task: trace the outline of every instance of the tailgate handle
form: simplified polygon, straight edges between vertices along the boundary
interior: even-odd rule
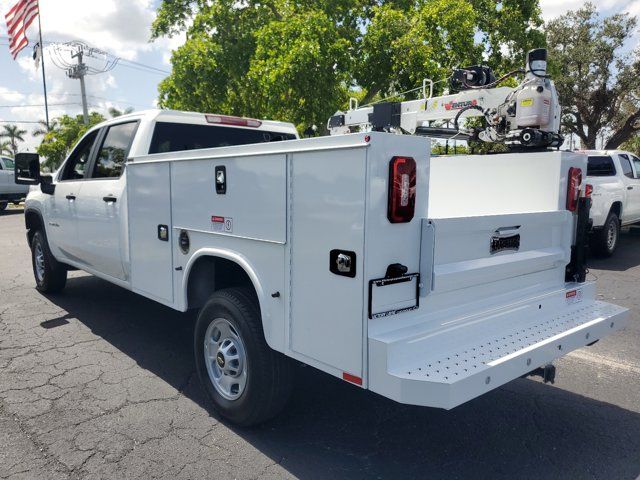
[[[500,252],[509,250],[518,251],[520,247],[520,235],[518,232],[520,226],[510,226],[508,227],[501,227],[495,230],[490,239],[490,254],[494,254]]]

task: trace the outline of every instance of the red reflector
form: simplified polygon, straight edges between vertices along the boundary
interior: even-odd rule
[[[577,294],[577,290],[566,291],[566,298],[571,298],[576,296]]]
[[[569,170],[569,174],[566,205],[567,210],[572,212],[576,211],[578,205],[578,201],[580,194],[580,190],[582,182],[582,171],[580,168],[572,167]]]
[[[348,373],[347,372],[343,372],[343,380],[353,383],[357,385],[362,385],[362,378],[356,376]]]
[[[207,122],[210,123],[239,126],[250,127],[256,128],[261,126],[262,122],[259,120],[247,118],[238,117],[221,115],[216,115],[207,114],[205,117]]]
[[[218,216],[212,216],[211,218],[211,222],[219,223],[223,223],[225,221],[224,217]]]
[[[589,184],[586,184],[585,189],[585,196],[586,198],[590,198],[593,192],[593,185]]]
[[[414,215],[415,209],[416,183],[416,163],[414,159],[410,157],[393,157],[390,162],[389,173],[388,219],[392,223],[405,223],[411,221]]]

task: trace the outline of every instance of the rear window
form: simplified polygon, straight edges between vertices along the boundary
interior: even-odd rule
[[[249,129],[245,128],[226,127],[211,125],[199,125],[165,122],[157,122],[154,131],[149,151],[150,154],[219,147],[279,141],[296,139],[295,135],[291,134]]]
[[[614,176],[616,173],[615,167],[612,158],[609,156],[588,156],[587,176]]]

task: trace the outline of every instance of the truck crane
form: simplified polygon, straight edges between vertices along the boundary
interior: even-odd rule
[[[346,112],[338,111],[329,119],[327,127],[331,135],[345,134],[357,131],[379,131],[453,139],[503,143],[513,149],[535,149],[558,148],[563,144],[563,138],[560,134],[560,106],[556,89],[547,72],[547,49],[535,49],[528,52],[525,69],[512,71],[497,80],[489,67],[481,65],[455,69],[450,79],[450,84],[455,93],[439,96],[433,96],[434,81],[424,79],[421,99],[399,102],[382,102],[360,107],[356,99],[350,99],[350,108]],[[464,117],[484,117],[485,126],[468,128],[460,120]],[[524,72],[524,80],[516,87],[499,86],[505,79]],[[453,128],[433,127],[432,122],[453,122]]]

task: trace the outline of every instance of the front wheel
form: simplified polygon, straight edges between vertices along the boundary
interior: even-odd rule
[[[8,206],[8,202],[7,201],[4,201],[0,202],[0,211],[4,211],[7,207]]]
[[[615,251],[619,242],[620,230],[620,221],[616,213],[610,212],[602,228],[594,233],[592,240],[592,248],[597,255],[604,257],[611,257]]]
[[[43,231],[39,230],[34,233],[31,244],[33,272],[36,282],[36,289],[44,293],[55,293],[60,291],[66,286],[67,272],[65,265],[59,263],[50,252],[46,238]]]
[[[263,422],[277,415],[284,407],[290,395],[292,384],[292,371],[290,359],[271,349],[265,341],[257,299],[252,291],[242,288],[229,288],[217,292],[211,296],[198,315],[194,336],[195,363],[200,380],[212,400],[216,410],[227,419],[240,426],[252,426]]]

